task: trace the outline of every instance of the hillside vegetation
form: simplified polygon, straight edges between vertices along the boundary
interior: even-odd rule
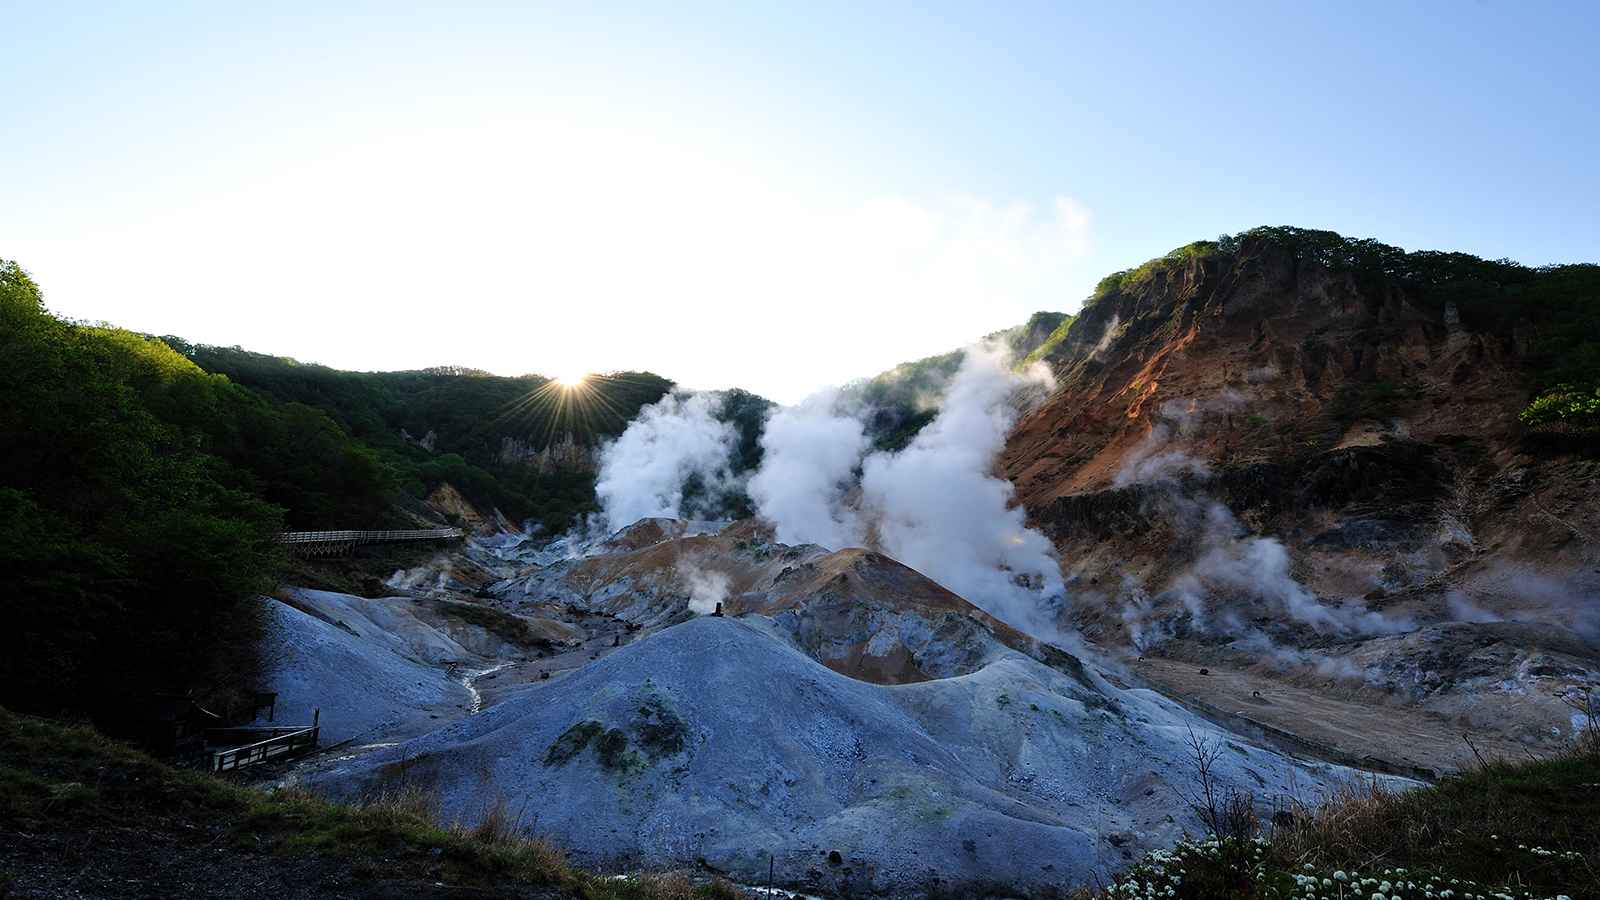
[[[1211,790],[1202,776],[1200,790],[1189,799],[1209,826],[1208,840],[1186,839],[1171,850],[1154,852],[1123,873],[1102,895],[1112,900],[1172,896],[1196,900],[1337,900],[1341,898],[1420,898],[1593,900],[1600,891],[1600,737],[1594,704],[1585,707],[1590,729],[1558,753],[1544,759],[1481,760],[1475,768],[1426,788],[1402,791],[1373,782],[1354,784],[1316,804],[1275,801],[1271,810],[1256,808],[1253,797]],[[1197,762],[1204,763],[1212,749],[1198,744]]]
[[[460,366],[396,372],[350,372],[234,348],[189,344],[176,337],[162,338],[202,368],[259,392],[273,403],[306,405],[321,411],[392,470],[402,489],[421,499],[448,482],[481,510],[497,510],[515,523],[530,521],[547,535],[560,534],[599,508],[594,491],[599,446],[621,435],[643,407],[654,404],[675,387],[670,380],[646,371],[586,376],[581,385],[569,386],[539,374],[507,378]],[[754,469],[760,462],[758,439],[772,402],[738,388],[719,392],[718,418],[733,425],[738,435],[728,466],[735,477]],[[718,517],[735,518],[750,514],[749,500],[737,492],[723,500]],[[692,500],[705,490],[703,485],[689,485],[686,495]]]
[[[595,502],[592,451],[602,440],[619,436],[639,409],[660,399],[673,385],[668,379],[643,371],[588,377],[581,388],[569,389],[544,376],[501,377],[461,366],[383,373],[343,371],[240,349],[193,345],[169,336],[162,339],[203,369],[258,392],[273,404],[316,408],[392,470],[400,487],[420,499],[448,482],[482,510],[497,509],[516,523],[529,519],[550,533],[559,533],[599,507]]]
[[[281,531],[414,527],[394,503],[403,490],[420,498],[448,483],[482,508],[559,533],[599,508],[594,493],[595,444],[621,433],[640,408],[661,398],[672,383],[648,372],[589,377],[580,388],[566,389],[543,377],[503,378],[464,368],[392,373],[343,372],[232,348],[205,347],[52,316],[32,278],[14,262],[0,262],[0,415],[8,436],[0,448],[0,611],[18,638],[0,661],[0,702],[33,711],[126,712],[157,692],[195,690],[221,710],[253,679],[259,624],[257,601],[289,561],[272,543]],[[722,414],[741,434],[732,464],[742,472],[759,463],[757,440],[769,402],[739,390],[723,394]]]
[[[114,709],[145,701],[155,691],[193,688],[219,696],[249,677],[259,625],[255,597],[272,586],[277,557],[270,543],[284,527],[325,528],[383,524],[396,486],[393,473],[318,410],[295,403],[272,408],[256,394],[202,370],[166,345],[120,329],[62,321],[49,314],[32,279],[14,263],[0,261],[0,416],[7,434],[0,446],[0,607],[10,636],[0,662],[0,702],[27,709]]]

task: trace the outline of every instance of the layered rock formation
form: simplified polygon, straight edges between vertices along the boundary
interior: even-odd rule
[[[1162,267],[1090,301],[1049,359],[1061,389],[1015,429],[1000,465],[1035,524],[1055,540],[1074,597],[1066,619],[1093,643],[1131,657],[1130,665],[1174,693],[1249,713],[1362,754],[1359,729],[1322,728],[1285,711],[1304,700],[1349,695],[1341,716],[1381,721],[1394,709],[1427,714],[1380,740],[1384,753],[1447,771],[1467,751],[1460,735],[1468,731],[1506,753],[1572,732],[1567,700],[1595,683],[1600,600],[1600,465],[1526,440],[1515,415],[1529,398],[1522,354],[1531,339],[1526,322],[1466,323],[1450,301],[1325,267],[1267,242],[1245,238],[1237,253],[1220,253]],[[1505,650],[1466,680],[1424,662],[1421,647],[1447,647],[1454,658],[1491,643]],[[1248,674],[1258,682],[1194,677],[1201,668]],[[1277,713],[1255,700],[1279,693]]]

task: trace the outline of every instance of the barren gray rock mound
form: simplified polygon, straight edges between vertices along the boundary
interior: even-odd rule
[[[411,604],[411,600],[377,601],[319,591],[299,591],[295,601],[305,609],[275,603],[270,607],[277,626],[268,647],[270,688],[279,694],[274,721],[284,724],[310,723],[314,710],[321,710],[321,742],[324,747],[350,739],[369,741],[394,740],[420,733],[433,716],[448,719],[462,715],[471,694],[438,664],[438,657],[451,658],[462,650],[447,639],[411,621],[411,628],[402,628],[401,615],[388,616],[384,624],[397,630],[389,631],[372,621],[373,611]]]
[[[569,849],[579,864],[630,870],[700,863],[748,882],[765,882],[770,853],[781,884],[848,894],[1050,896],[1124,861],[1126,852],[1168,841],[1188,822],[1178,791],[1190,789],[1188,741],[1192,732],[1225,740],[1153,693],[1117,690],[1090,673],[1079,680],[1014,652],[969,675],[904,685],[875,685],[837,674],[799,651],[763,616],[741,618],[703,617],[663,630],[600,660],[432,734],[353,760],[319,777],[319,789],[346,798],[417,786],[437,793],[447,816],[474,822],[499,803],[528,828]],[[1265,796],[1310,791],[1343,773],[1328,766],[1306,767],[1252,747],[1232,742],[1219,763],[1222,780]]]

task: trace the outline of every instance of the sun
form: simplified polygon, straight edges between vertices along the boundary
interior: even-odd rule
[[[555,381],[561,388],[569,390],[581,387],[587,379],[587,375],[582,373],[560,375],[556,377]]]

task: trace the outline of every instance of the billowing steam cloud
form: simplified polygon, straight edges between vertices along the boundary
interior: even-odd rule
[[[1202,551],[1189,575],[1206,588],[1274,601],[1292,618],[1311,626],[1319,632],[1356,633],[1366,635],[1390,634],[1415,629],[1415,624],[1408,620],[1390,620],[1379,613],[1367,610],[1359,601],[1334,604],[1325,603],[1290,575],[1290,559],[1286,548],[1275,538],[1240,535],[1241,528],[1232,513],[1220,503],[1210,502],[1205,505]]]
[[[719,484],[729,479],[728,460],[737,438],[733,425],[717,420],[718,398],[706,393],[672,394],[645,408],[619,439],[602,449],[600,472],[595,488],[609,528],[618,528],[648,517],[681,517],[685,484],[697,475],[704,484]]]
[[[901,452],[870,456],[862,466],[862,505],[872,518],[880,547],[888,554],[1005,620],[1036,633],[1048,623],[1040,608],[1041,600],[1063,596],[1062,578],[1052,545],[1042,534],[1025,526],[1023,508],[1010,506],[1013,485],[989,474],[1016,416],[1006,399],[1022,383],[1050,378],[1042,365],[1019,377],[1009,372],[1006,356],[992,348],[969,349],[936,419]]]
[[[798,406],[779,410],[768,422],[761,441],[764,452],[762,468],[750,479],[749,493],[761,514],[775,525],[777,541],[787,544],[816,543],[834,549],[864,544],[863,524],[853,510],[841,507],[841,499],[851,489],[857,467],[869,443],[860,420],[832,412],[838,391],[830,389],[809,397]]]
[[[1048,370],[1040,365],[1021,375],[1010,372],[1006,355],[996,347],[972,347],[951,382],[937,417],[903,451],[862,456],[868,443],[861,422],[835,409],[836,393],[826,392],[773,416],[762,439],[765,455],[761,471],[751,480],[750,491],[759,513],[774,524],[781,543],[816,543],[834,549],[865,544],[882,551],[1013,624],[1037,632],[1049,626],[1040,603],[1062,595],[1062,579],[1048,539],[1023,525],[1024,510],[1010,506],[1012,485],[988,474],[1016,415],[1008,401],[1019,389],[1049,381]],[[860,466],[859,490],[846,505]]]
[[[1024,509],[1011,506],[1013,486],[989,473],[1017,414],[1011,402],[1054,385],[1042,364],[1018,375],[1002,347],[969,347],[935,419],[902,451],[867,454],[869,442],[862,421],[841,411],[838,391],[828,390],[771,416],[762,437],[763,464],[748,484],[749,495],[782,544],[816,543],[834,550],[863,545],[879,549],[1012,624],[1035,633],[1054,634],[1046,607],[1064,597],[1063,580],[1050,541],[1024,524]],[[680,516],[685,480],[697,474],[706,481],[725,481],[728,455],[735,437],[732,427],[716,421],[713,398],[669,396],[643,413],[619,440],[604,449],[597,491],[610,527],[620,527],[644,516]],[[697,611],[709,609],[727,590],[714,578],[692,578],[687,572]]]

